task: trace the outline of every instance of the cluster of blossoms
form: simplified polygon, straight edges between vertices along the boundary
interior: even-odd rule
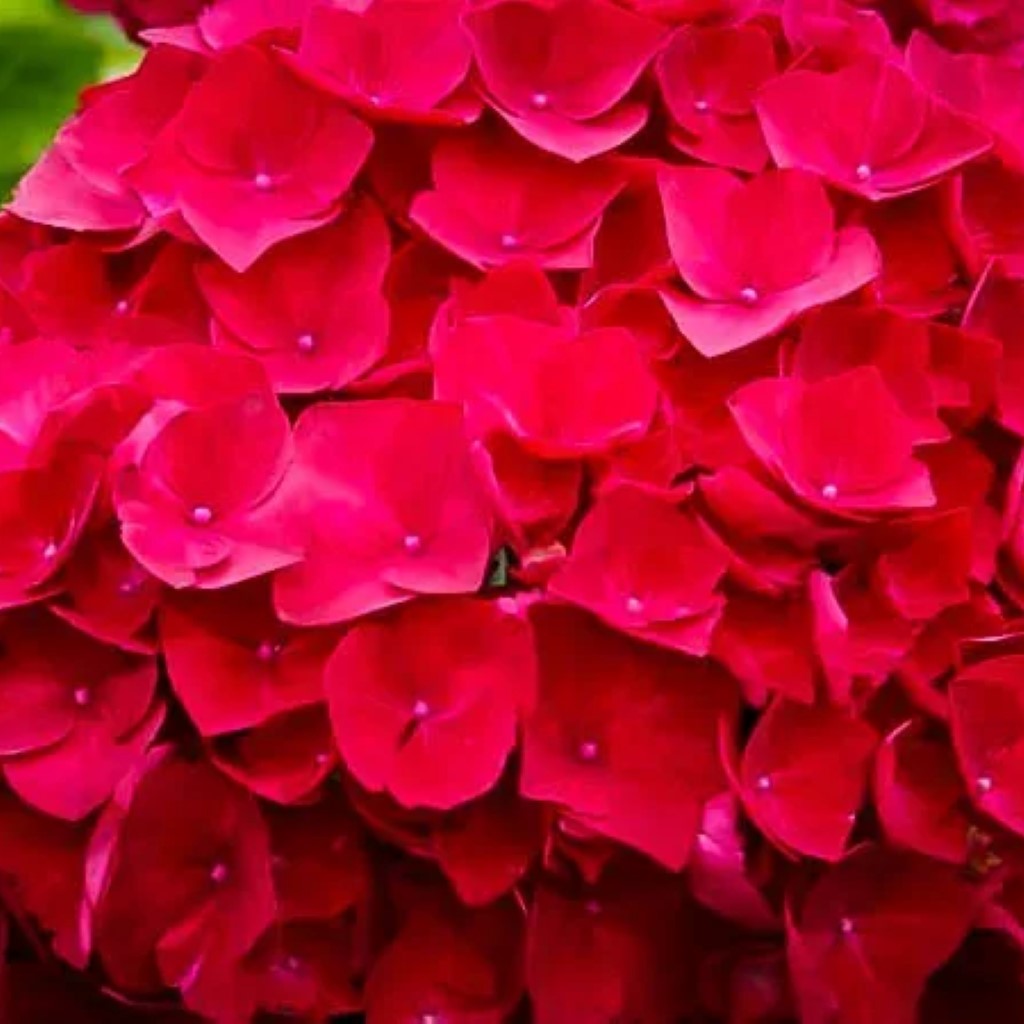
[[[1024,344],[1024,5],[1017,0],[538,0],[81,0],[116,12],[148,48],[135,73],[90,90],[0,217],[0,938],[10,948],[0,978],[12,1024],[300,1020],[363,1012],[369,1024],[771,1024],[994,1024],[1024,1020]]]

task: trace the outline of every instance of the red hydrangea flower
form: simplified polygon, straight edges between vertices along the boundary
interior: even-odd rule
[[[1003,541],[1000,562],[1000,579],[1003,586],[1011,595],[1020,595],[1021,581],[1024,577],[1024,497],[1024,458],[1020,458],[1009,481],[1003,528]]]
[[[1020,345],[1024,337],[1020,332],[1020,315],[1024,308],[1024,278],[1010,271],[998,261],[992,261],[979,278],[976,288],[964,313],[964,326],[997,339],[1001,344],[1000,372],[997,376],[997,415],[1001,424],[1018,435],[1024,435],[1024,348]]]
[[[388,309],[381,290],[391,251],[387,227],[377,208],[368,202],[348,211],[338,224],[283,244],[267,255],[244,274],[237,274],[215,261],[198,268],[199,283],[214,315],[214,345],[248,353],[261,360],[276,391],[301,393],[343,388],[365,374],[385,353],[388,330]]]
[[[0,549],[0,608],[28,603],[53,591],[53,578],[68,559],[85,528],[97,499],[109,454],[141,413],[145,402],[131,387],[101,386],[88,362],[63,343],[35,338],[6,353],[7,374],[0,390],[0,521],[3,525],[3,543]]]
[[[978,332],[959,330],[948,326],[895,315],[883,309],[834,307],[818,311],[805,318],[799,345],[792,352],[792,372],[807,380],[821,380],[857,366],[873,366],[881,373],[889,390],[916,424],[921,440],[945,441],[950,431],[940,414],[961,418],[959,422],[973,422],[991,409],[996,392],[996,369],[1000,356],[997,346]]]
[[[922,189],[986,151],[991,144],[988,134],[932,97],[893,62],[885,60],[863,60],[831,73],[799,69],[765,84],[756,103],[770,151],[780,166],[814,171],[848,192],[876,201]]]
[[[912,421],[904,413],[874,367],[862,367],[808,385],[791,378],[753,382],[734,395],[733,410],[745,439],[766,468],[785,482],[794,495],[817,510],[841,514],[868,515],[891,510],[929,508],[936,502],[926,465],[913,456],[918,436]],[[863,423],[863,430],[851,436],[848,429],[853,416]]]
[[[193,258],[190,248],[173,242],[161,247],[147,259],[135,251],[114,262],[98,247],[77,240],[40,249],[25,261],[21,301],[40,335],[118,359],[130,360],[139,350],[154,344],[205,343],[209,337],[208,312],[192,278]]]
[[[1024,174],[993,158],[968,165],[950,186],[946,194],[947,216],[958,251],[973,275],[979,276],[991,260],[1001,260],[1015,273],[1024,267],[1024,221],[1020,214],[1020,198],[1024,191]]]
[[[1024,796],[1015,762],[1021,755],[1024,732],[1024,716],[1019,671],[1024,662],[1018,654],[982,661],[965,669],[950,684],[950,718],[953,739],[967,790],[978,807],[1019,834],[1024,834]]]
[[[494,432],[511,435],[523,451],[544,460],[563,460],[606,454],[616,447],[643,440],[655,418],[659,401],[658,385],[633,334],[621,326],[576,327],[571,311],[560,308],[548,285],[531,275],[518,280],[512,267],[488,276],[478,296],[439,311],[432,338],[436,398],[462,402],[468,420],[478,433]],[[530,470],[530,460],[500,445],[490,450],[498,478],[510,458],[519,474]],[[572,394],[565,395],[564,380],[576,382]],[[493,293],[483,292],[487,284],[495,288]]]
[[[532,705],[535,687],[531,635],[522,621],[491,602],[454,598],[414,604],[354,627],[341,642],[326,667],[325,682],[333,727],[341,754],[356,779],[370,791],[387,790],[403,805],[446,809],[483,794],[495,784],[514,744],[520,714]],[[396,662],[393,652],[415,648],[419,653],[415,664]]]
[[[541,149],[580,162],[623,144],[642,128],[648,116],[647,104],[626,99],[631,89],[661,45],[665,30],[655,21],[642,17],[605,0],[557,0],[543,4],[521,0],[491,0],[471,6],[465,20],[477,67],[489,101],[515,131]]]
[[[464,907],[443,891],[412,885],[406,896],[406,906],[396,934],[376,961],[366,985],[366,1005],[369,1018],[386,1022],[447,1018],[479,1024],[502,1024],[522,996],[522,918],[518,907],[507,899],[479,909]]]
[[[154,751],[142,772],[127,778],[92,836],[87,897],[91,927],[97,951],[108,973],[123,990],[145,993],[171,986],[179,988],[187,1000],[207,986],[214,986],[250,950],[273,919],[275,907],[267,830],[253,799],[206,764],[188,762],[166,750]]]
[[[90,956],[89,936],[83,934],[81,923],[85,856],[91,828],[90,821],[72,822],[35,810],[5,788],[0,797],[0,873],[3,880],[5,912],[3,916],[5,923],[19,912],[27,925],[29,915],[50,934],[54,952],[67,963],[77,968],[83,967]],[[0,971],[5,984],[0,985],[0,1008],[4,1008],[7,975]]]
[[[202,734],[214,735],[255,726],[284,711],[315,703],[323,697],[322,670],[336,639],[332,634],[320,631],[298,632],[281,624],[274,613],[269,587],[259,580],[224,590],[177,597],[164,603],[160,613],[160,638],[172,687]]]
[[[61,575],[61,592],[51,606],[52,611],[86,634],[129,651],[151,654],[155,645],[151,627],[153,616],[162,596],[163,584],[139,565],[121,542],[116,524],[108,523],[101,529],[90,532],[82,540]]]
[[[558,803],[589,829],[633,846],[677,871],[687,861],[697,827],[701,802],[723,787],[724,776],[717,749],[717,728],[734,714],[736,693],[728,677],[704,662],[680,663],[671,654],[625,639],[581,614],[556,607],[539,606],[534,613],[540,674],[537,707],[525,724],[522,791],[526,797]]]
[[[434,150],[432,162],[433,188],[416,196],[409,213],[413,221],[432,239],[473,265],[487,267],[522,259],[530,260],[545,268],[576,270],[592,265],[593,246],[602,213],[625,182],[613,166],[596,160],[575,166],[516,140],[515,136],[478,129],[471,134],[444,139]]]
[[[768,153],[754,109],[754,100],[759,88],[776,74],[776,57],[771,36],[757,25],[748,25],[720,28],[687,27],[677,31],[659,57],[658,78],[663,99],[676,128],[670,137],[673,144],[683,152],[714,165],[750,172],[761,171],[768,159]]]
[[[1022,52],[1022,38],[1024,34],[1024,19],[1018,6],[1010,0],[918,0],[918,4],[927,18],[935,27],[949,36],[951,40],[968,50],[998,53],[1010,58],[1019,57]]]
[[[880,273],[871,286],[882,305],[915,315],[938,315],[955,306],[963,297],[963,285],[959,278],[959,258],[942,211],[944,196],[937,190],[928,190],[876,205],[865,215],[865,224],[872,233],[881,255]]]
[[[136,559],[154,575],[173,586],[223,587],[296,562],[302,557],[299,542],[290,538],[284,520],[282,481],[291,458],[291,430],[286,416],[271,396],[256,392],[236,400],[198,408],[160,409],[136,431],[115,481],[115,503],[125,545]],[[195,458],[196,451],[206,452],[202,462]]]
[[[218,736],[210,740],[207,750],[211,762],[225,774],[261,798],[281,804],[295,804],[315,797],[337,764],[328,720],[322,702],[279,713],[250,729]]]
[[[1008,62],[980,54],[953,54],[938,45],[922,32],[915,32],[907,47],[907,66],[911,74],[932,93],[943,98],[954,109],[970,117],[993,136],[996,154],[1018,169],[1024,165],[1024,125],[1021,120],[1020,104],[1024,99],[1024,71]]]
[[[633,339],[624,331],[610,327],[576,335],[570,331],[506,317],[467,323],[452,346],[451,357],[457,368],[449,388],[448,380],[438,386],[445,397],[460,398],[472,389],[470,402],[482,404],[481,419],[489,412],[500,419],[507,431],[539,456],[556,459],[602,452],[644,435],[655,414],[657,399],[657,386],[640,359]],[[584,367],[588,377],[576,378],[579,388],[574,398],[564,402],[557,387],[577,366]],[[614,382],[620,389],[611,401],[598,405],[593,398]],[[511,359],[521,360],[515,380],[508,373]],[[447,362],[448,353],[441,353],[438,360]],[[456,345],[467,354],[462,361]],[[596,365],[591,362],[595,354],[601,357]]]
[[[727,920],[732,921],[746,928],[767,932],[776,931],[781,922],[762,886],[764,872],[758,872],[753,865],[755,853],[743,830],[739,801],[730,793],[723,793],[707,801],[688,867],[693,895],[697,901]]]
[[[863,798],[869,761],[878,740],[869,726],[840,710],[777,699],[767,708],[745,746],[736,783],[748,813],[768,837],[783,849],[833,862],[841,857]]]
[[[369,128],[336,101],[303,85],[269,53],[245,46],[219,56],[189,93],[178,114],[157,137],[147,158],[133,169],[129,178],[153,217],[164,218],[179,212],[185,224],[235,271],[243,271],[275,244],[327,223],[336,216],[341,199],[370,152],[373,136]]]
[[[29,610],[4,621],[0,724],[0,756],[4,775],[11,788],[29,803],[50,814],[77,821],[100,807],[110,796],[116,784],[145,751],[159,728],[162,711],[154,702],[157,669],[153,658],[131,655],[95,641],[44,612]]]
[[[545,843],[546,812],[544,806],[523,799],[517,794],[514,773],[508,772],[495,789],[441,819],[434,835],[434,852],[439,865],[462,901],[470,906],[487,905],[516,887],[542,853]]]
[[[538,889],[529,916],[526,952],[526,978],[537,1024],[551,1024],[570,1019],[586,1024],[599,1024],[617,1017],[659,1020],[683,1020],[692,1006],[691,952],[694,939],[691,907],[680,890],[665,873],[655,873],[647,864],[619,864],[590,886],[571,879],[550,878]]]
[[[890,27],[881,13],[861,5],[860,0],[782,0],[782,25],[787,39],[794,50],[805,55],[808,50],[815,50],[829,62],[843,63],[863,53],[885,55],[895,55]]]
[[[304,24],[301,43],[292,66],[311,82],[351,103],[369,117],[390,120],[436,123],[471,121],[478,115],[480,106],[474,96],[459,90],[470,69],[471,55],[470,41],[459,25],[460,4],[451,0],[372,0],[368,3],[336,3],[332,0],[313,0]]]
[[[175,24],[150,28],[144,33],[145,41],[156,44],[165,42],[173,46],[202,53],[228,49],[254,38],[294,45],[310,0],[208,0],[193,19],[177,18]]]
[[[717,356],[752,343],[783,328],[802,311],[851,294],[877,276],[878,254],[869,235],[858,227],[836,229],[834,211],[818,178],[801,171],[769,171],[745,183],[724,170],[691,168],[665,169],[659,178],[670,249],[680,276],[694,294],[686,294],[674,289],[662,292],[666,306],[683,335],[705,356]],[[781,252],[777,246],[780,234],[789,240]]]
[[[373,878],[366,835],[352,808],[333,790],[318,803],[289,807],[265,806],[263,810],[270,836],[271,864],[280,919],[285,922],[335,919],[350,910],[362,906],[368,899]]]
[[[789,923],[789,962],[802,1021],[823,1024],[838,1012],[852,1020],[884,1019],[896,1022],[913,1022],[918,999],[929,975],[948,958],[964,938],[977,909],[978,894],[949,866],[915,855],[862,845],[833,867],[809,890],[799,908],[792,908]]]
[[[790,595],[776,595],[737,590],[728,595],[720,622],[714,634],[712,651],[737,678],[743,687],[745,699],[754,706],[763,707],[772,693],[806,704],[814,701],[817,679],[821,668],[816,645],[814,609],[806,591]]]
[[[967,792],[959,772],[952,745],[942,731],[919,721],[908,721],[892,732],[879,749],[874,773],[875,803],[887,837],[897,844],[935,858],[963,864],[969,857],[972,825]]]
[[[286,620],[306,626],[345,621],[366,613],[410,600],[417,594],[457,594],[475,591],[485,577],[491,546],[491,519],[481,484],[475,475],[459,408],[450,404],[394,399],[376,402],[314,405],[301,416],[295,432],[295,459],[287,492],[299,495],[296,503],[305,550],[305,559],[275,579],[275,602],[278,613]],[[409,459],[413,445],[421,454]]]
[[[550,592],[595,613],[613,627],[667,647],[698,655],[707,653],[711,634],[723,606],[716,588],[730,562],[727,550],[689,507],[679,508],[679,498],[660,494],[632,485],[621,485],[602,496],[579,527],[571,555],[551,579]]]

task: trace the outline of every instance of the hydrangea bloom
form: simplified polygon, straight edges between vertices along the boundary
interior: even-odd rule
[[[112,12],[145,49],[135,72],[90,89],[0,215],[0,1018],[7,1024],[240,1024],[364,1020],[372,1024],[1019,1024],[1024,1005],[1024,7],[1008,0],[77,0],[74,7]]]

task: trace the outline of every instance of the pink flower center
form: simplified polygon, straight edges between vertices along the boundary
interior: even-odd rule
[[[982,776],[977,779],[976,785],[979,793],[984,794],[991,792],[993,785],[993,781],[991,777],[987,776]]]
[[[193,508],[191,512],[191,518],[193,523],[200,526],[206,526],[213,520],[213,510],[207,506],[201,505]]]
[[[772,782],[769,776],[765,775],[761,775],[755,780],[754,787],[758,792],[766,792],[770,790],[772,786]]]
[[[115,304],[114,309],[115,314],[119,316],[123,316],[127,314],[130,308],[128,300],[122,299]]]
[[[259,659],[264,662],[269,662],[275,659],[280,653],[282,649],[281,644],[271,641],[264,641],[259,644],[256,652]]]
[[[412,715],[414,719],[421,721],[429,715],[430,709],[426,701],[419,699],[415,701],[412,710]]]
[[[296,340],[296,346],[300,352],[308,354],[312,352],[316,347],[316,338],[310,333],[302,333]]]
[[[625,602],[627,612],[631,615],[638,615],[643,611],[644,607],[643,601],[638,597],[634,595],[630,595]]]
[[[710,110],[710,105],[708,101],[702,98],[694,101],[693,105],[695,110],[699,113],[706,113]]]
[[[273,180],[271,176],[264,172],[259,172],[254,177],[253,182],[256,188],[261,191],[268,191],[273,188]]]
[[[509,233],[503,233],[500,237],[500,243],[502,248],[506,250],[513,250],[517,248],[519,244],[519,241],[516,235]]]
[[[58,546],[53,541],[49,541],[45,545],[42,551],[42,557],[48,561],[54,559],[58,551]]]
[[[827,483],[821,489],[821,494],[824,499],[830,501],[834,501],[838,496],[838,488],[835,484]]]
[[[593,762],[597,759],[599,752],[598,744],[594,741],[584,741],[579,745],[578,752],[579,758],[583,761],[589,763]]]
[[[301,967],[301,962],[298,957],[291,955],[286,955],[282,954],[277,960],[274,965],[274,969],[281,974],[293,975],[298,973]]]
[[[80,707],[85,707],[89,705],[91,701],[91,693],[89,688],[83,686],[75,689],[73,693],[74,703]]]
[[[849,936],[853,934],[855,930],[855,923],[848,917],[843,917],[839,923],[839,931],[845,936]]]
[[[748,286],[741,289],[739,296],[742,302],[747,305],[754,305],[759,301],[760,297],[759,292],[754,287]]]
[[[550,101],[548,94],[542,92],[538,92],[531,95],[530,104],[535,110],[543,110],[548,108]]]
[[[210,879],[214,884],[219,885],[223,883],[228,877],[228,868],[226,864],[222,862],[218,862],[212,866],[210,873]]]
[[[422,548],[422,540],[420,536],[416,534],[407,534],[403,540],[403,545],[406,551],[411,554],[417,554]]]
[[[865,182],[871,178],[873,172],[871,166],[865,163],[860,163],[855,169],[854,173],[857,180],[861,182]]]

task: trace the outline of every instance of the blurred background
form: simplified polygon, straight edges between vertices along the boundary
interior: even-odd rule
[[[0,198],[5,201],[15,183],[48,143],[64,119],[75,109],[80,90],[88,85],[122,75],[135,67],[141,52],[125,38],[121,29],[110,17],[78,13],[57,0],[0,0]]]

